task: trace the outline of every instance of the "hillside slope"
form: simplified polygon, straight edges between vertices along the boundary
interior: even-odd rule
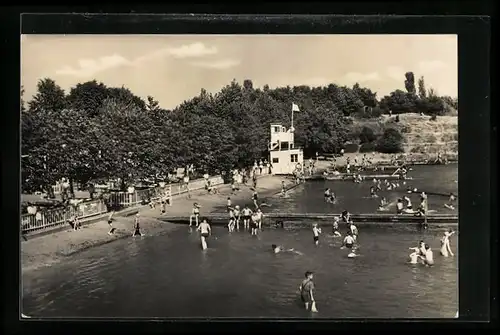
[[[431,121],[429,116],[421,116],[418,114],[399,114],[400,121],[395,123],[395,116],[390,117],[385,115],[377,119],[361,120],[354,120],[353,131],[359,134],[362,128],[366,126],[371,128],[375,134],[380,135],[388,128],[395,128],[399,130],[405,138],[404,149],[406,153],[426,153],[431,154],[439,152],[446,153],[458,153],[458,116],[438,116],[436,121]]]

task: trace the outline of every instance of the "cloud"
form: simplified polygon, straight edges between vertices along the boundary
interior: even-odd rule
[[[208,62],[192,62],[191,65],[204,68],[222,70],[228,69],[239,65],[240,61],[229,59],[225,59],[223,60]]]
[[[381,79],[379,74],[377,73],[379,72],[364,73],[352,72],[348,72],[344,77],[345,80],[352,83],[357,82],[361,83],[362,82],[373,81],[377,81]]]
[[[91,76],[101,71],[109,69],[118,67],[124,65],[128,65],[132,63],[125,58],[116,54],[109,56],[104,56],[97,59],[79,59],[77,67],[73,68],[69,66],[65,66],[60,69],[56,71],[56,74],[63,75],[67,75],[79,77],[84,77]]]
[[[188,58],[199,57],[216,54],[218,51],[215,46],[211,47],[206,47],[202,42],[193,43],[188,45],[183,45],[179,47],[173,48],[168,48],[165,50],[167,54],[177,58]]]
[[[439,60],[431,60],[427,61],[421,61],[418,65],[418,67],[419,71],[426,72],[430,72],[439,70],[446,67],[448,65],[444,62]]]
[[[133,66],[156,59],[164,57],[172,57],[180,59],[187,58],[193,58],[216,54],[218,51],[216,47],[207,47],[202,42],[195,43],[173,47],[162,48],[140,56],[132,60],[126,58],[117,54],[101,57],[97,59],[79,59],[77,67],[64,66],[55,72],[55,74],[79,77],[86,77],[91,76],[99,72],[121,66]],[[219,69],[231,68],[240,62],[230,61],[222,61],[214,63],[201,63],[197,66]]]
[[[400,67],[398,66],[389,66],[386,70],[386,74],[391,78],[395,80],[404,80],[405,78],[405,76],[404,76],[406,72]]]
[[[334,80],[329,79],[322,77],[312,77],[314,78],[310,78],[304,81],[304,85],[312,86],[313,87],[317,87],[326,86],[332,83],[334,83]]]

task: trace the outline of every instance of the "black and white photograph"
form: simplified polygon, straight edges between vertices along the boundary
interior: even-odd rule
[[[458,37],[452,34],[207,35],[21,34],[21,318],[343,318],[458,318],[459,201],[458,172]]]

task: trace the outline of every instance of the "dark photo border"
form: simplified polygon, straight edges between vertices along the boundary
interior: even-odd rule
[[[92,12],[94,8],[53,8],[34,7],[6,9],[2,16],[2,40],[5,59],[2,63],[4,80],[3,94],[2,199],[2,255],[3,259],[2,284],[4,319],[3,325],[9,333],[57,333],[101,331],[121,334],[184,331],[209,331],[214,324],[218,331],[256,331],[262,328],[272,331],[293,331],[365,328],[371,330],[421,328],[431,326],[436,329],[457,327],[474,329],[489,328],[492,324],[488,323],[497,312],[497,244],[496,209],[490,205],[496,203],[496,169],[496,118],[490,117],[490,63],[492,58],[490,17],[484,16],[333,16],[324,14],[317,16],[290,14],[283,16],[272,14],[258,17],[251,14],[235,15],[153,15],[59,14],[63,12]],[[456,320],[338,320],[334,321],[297,319],[292,320],[200,319],[184,320],[78,320],[36,319],[19,320],[20,291],[20,237],[19,226],[20,172],[19,103],[20,73],[20,30],[26,34],[269,34],[458,34],[459,92],[459,175],[460,211],[459,306],[460,318]],[[194,7],[186,5],[140,8],[146,12],[239,12],[226,7],[205,5]],[[445,1],[414,6],[419,11],[463,14],[456,3]],[[338,13],[339,4],[309,4],[286,6],[286,13],[310,12],[311,8],[327,8]],[[341,5],[361,13],[358,8],[364,8],[366,13],[380,13],[380,2],[364,3],[355,2]],[[468,13],[487,15],[488,8],[480,2],[472,4]],[[283,10],[283,5],[262,5],[258,7],[261,13],[276,13]],[[403,2],[391,4],[393,12],[408,13],[412,7]],[[118,12],[118,7],[97,9],[103,12]],[[61,12],[57,14],[26,14],[19,18],[21,13]]]

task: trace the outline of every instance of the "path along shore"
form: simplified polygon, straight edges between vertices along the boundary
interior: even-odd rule
[[[115,213],[113,225],[116,229],[114,235],[108,235],[109,227],[107,223],[107,217],[99,221],[85,225],[79,231],[74,231],[68,226],[67,230],[33,238],[21,242],[21,266],[23,275],[34,270],[60,262],[70,256],[87,249],[112,242],[119,239],[131,238],[135,213],[140,212],[141,229],[147,236],[165,234],[179,227],[179,225],[161,220],[162,214],[158,204],[155,209],[145,206],[137,207],[132,209],[128,208],[121,213]],[[201,215],[215,211],[220,207],[226,207],[227,197],[231,197],[233,205],[239,204],[240,206],[251,203],[250,181],[248,185],[242,185],[235,195],[231,194],[230,185],[218,185],[219,194],[208,194],[204,189],[191,193],[191,199],[185,194],[174,197],[171,206],[167,207],[167,213],[162,215],[177,216],[185,216],[190,214],[194,201],[201,206]],[[258,178],[257,190],[261,199],[269,198],[281,191],[282,181],[285,180],[287,188],[292,185],[293,181],[284,177],[266,175]],[[127,217],[127,213],[132,214]]]

